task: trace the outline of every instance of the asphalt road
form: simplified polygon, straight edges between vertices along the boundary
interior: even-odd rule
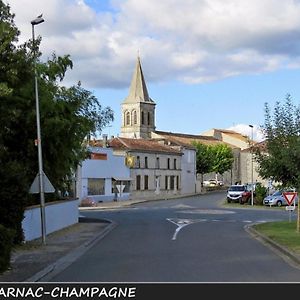
[[[194,282],[198,283],[219,282],[299,282],[300,278],[300,270],[288,263],[268,247],[259,242],[246,232],[244,228],[247,224],[278,220],[288,220],[288,213],[283,210],[275,210],[270,208],[260,209],[249,207],[233,208],[220,206],[225,197],[225,193],[219,192],[206,195],[173,200],[147,202],[128,208],[109,210],[86,211],[81,213],[87,217],[109,219],[117,223],[116,227],[97,244],[61,273],[50,281],[55,282],[184,282]]]

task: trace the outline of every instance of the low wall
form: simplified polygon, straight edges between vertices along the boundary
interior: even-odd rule
[[[45,208],[45,219],[46,235],[64,228],[74,224],[78,223],[79,215],[78,204],[79,204],[77,199],[75,200],[71,200],[61,201],[46,203]],[[41,222],[41,213],[40,206],[33,206],[27,208],[24,213],[24,218],[22,222],[22,226],[24,233],[24,240],[27,241],[33,240],[42,237]]]

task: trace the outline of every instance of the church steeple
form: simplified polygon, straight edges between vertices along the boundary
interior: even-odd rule
[[[122,123],[120,136],[130,138],[151,138],[151,132],[155,131],[155,103],[149,96],[146,84],[141,65],[140,57],[138,55],[137,59],[136,64],[132,78],[128,96],[125,99],[122,104]]]
[[[152,102],[153,104],[153,101],[149,96],[142,69],[139,55],[137,58],[135,69],[132,78],[128,96],[124,101],[124,103],[128,103],[147,102]]]

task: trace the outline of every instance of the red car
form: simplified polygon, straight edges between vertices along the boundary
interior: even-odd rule
[[[244,191],[241,198],[240,199],[240,204],[244,204],[246,203],[251,204],[251,191],[247,190],[245,191]],[[255,195],[255,191],[253,195],[254,197]]]

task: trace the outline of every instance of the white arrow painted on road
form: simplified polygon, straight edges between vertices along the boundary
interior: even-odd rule
[[[167,218],[167,222],[168,221],[174,224],[179,227],[175,230],[174,236],[173,234],[172,240],[176,240],[178,234],[181,229],[189,225],[201,222],[204,222],[208,220],[204,219],[173,219]]]

